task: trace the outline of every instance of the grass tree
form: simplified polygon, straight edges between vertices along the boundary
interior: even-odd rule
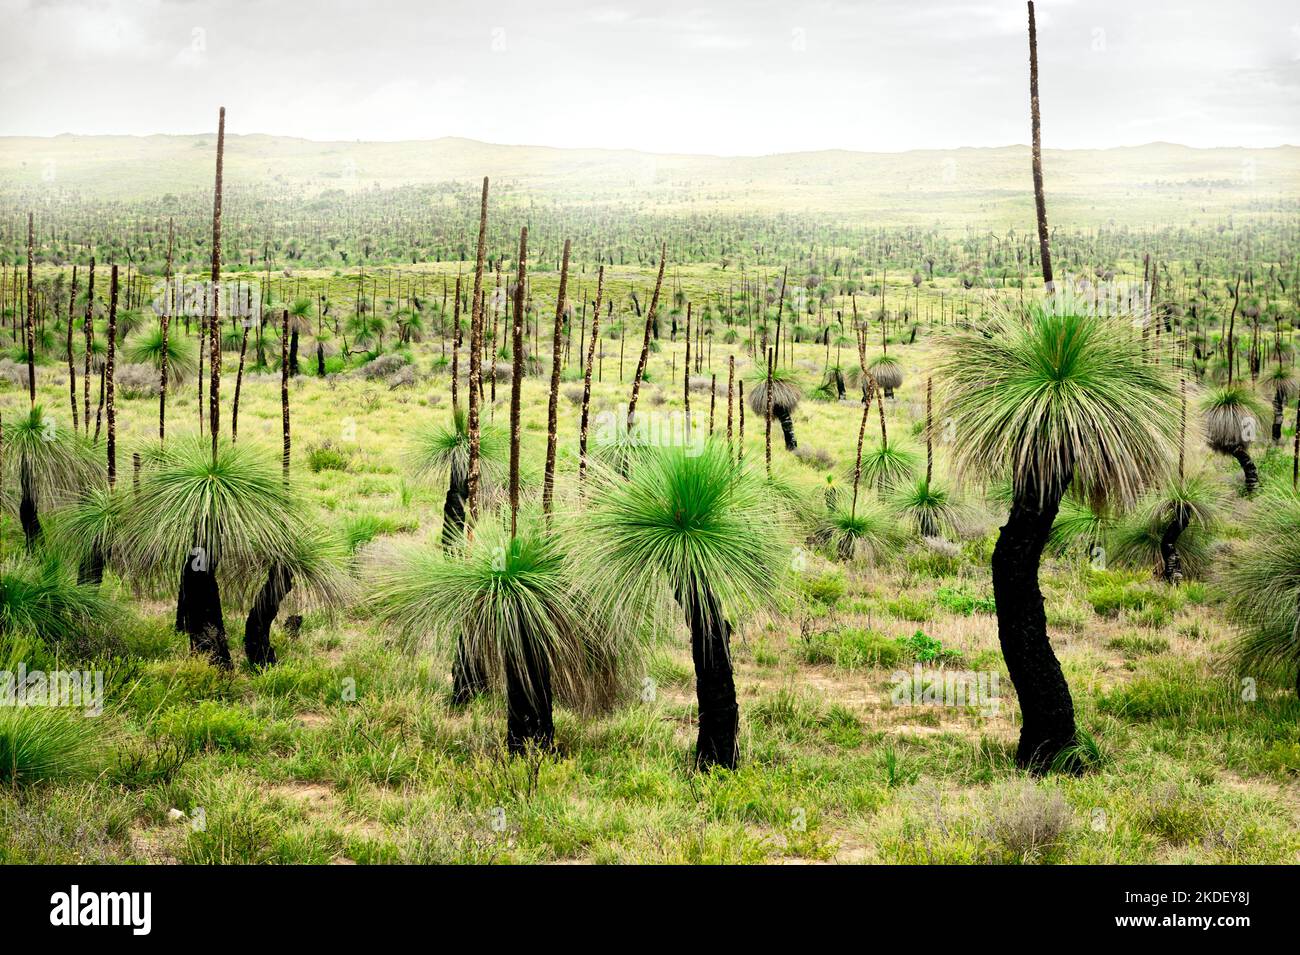
[[[1115,557],[1122,562],[1151,568],[1154,574],[1170,584],[1178,584],[1187,576],[1201,576],[1209,566],[1209,538],[1217,523],[1219,508],[1218,485],[1207,475],[1199,470],[1180,476],[1172,476],[1159,484],[1142,499],[1132,515],[1119,526],[1116,532]]]
[[[1016,762],[1037,772],[1048,768],[1078,742],[1071,694],[1049,640],[1038,575],[1041,556],[1067,488],[1096,505],[1134,501],[1148,482],[1163,473],[1173,456],[1178,425],[1175,382],[1167,369],[1147,360],[1129,317],[1099,312],[1060,294],[1025,311],[998,310],[977,327],[954,330],[945,340],[934,374],[954,438],[953,456],[960,472],[1011,477],[1012,503],[991,558],[1001,648],[1021,705],[1022,727]]]
[[[765,369],[757,371],[751,377],[748,400],[751,410],[758,415],[767,415],[770,392],[771,413],[780,423],[786,449],[792,452],[798,448],[792,415],[802,399],[802,391],[794,372],[787,368],[783,369],[773,365],[769,372]]]
[[[416,432],[406,456],[408,464],[417,476],[429,478],[447,475],[448,484],[444,504],[441,540],[444,547],[450,547],[464,534],[468,496],[469,436],[466,412],[457,406],[452,412],[451,419],[444,424]],[[506,477],[508,464],[508,436],[504,430],[491,424],[479,429],[479,461],[482,476],[498,484]]]
[[[1212,389],[1202,401],[1206,439],[1211,448],[1218,453],[1233,457],[1242,469],[1244,480],[1244,493],[1249,496],[1254,493],[1259,483],[1258,470],[1249,453],[1249,447],[1258,437],[1260,420],[1263,412],[1261,403],[1246,385],[1230,384]]]
[[[1294,366],[1279,364],[1273,367],[1264,381],[1272,400],[1273,415],[1271,437],[1274,444],[1280,444],[1282,440],[1282,430],[1285,405],[1300,393],[1300,378]]]
[[[73,501],[80,492],[100,479],[99,470],[88,442],[74,431],[62,427],[37,404],[27,414],[8,418],[3,427],[3,459],[0,463],[6,488],[17,486],[19,490],[18,512],[28,551],[33,551],[41,535],[40,509],[44,506],[58,506]]]
[[[163,584],[180,570],[175,627],[189,636],[192,650],[227,668],[232,665],[222,607],[223,588],[235,596],[246,596],[265,581],[267,568],[279,563],[294,575],[294,586],[326,603],[335,601],[345,590],[336,563],[320,557],[326,546],[319,542],[300,506],[295,488],[284,480],[279,464],[251,445],[220,442],[215,459],[201,439],[178,441],[152,453],[141,477],[139,494],[132,494],[115,553],[129,573],[142,581]]]
[[[193,342],[187,338],[171,335],[170,331],[159,327],[140,332],[126,350],[126,356],[130,362],[151,364],[162,373],[165,365],[166,385],[170,390],[182,386],[197,370],[197,358]]]
[[[448,485],[444,503],[441,542],[444,549],[452,549],[464,542],[466,534],[466,511],[468,500],[469,435],[466,412],[458,406],[453,408],[451,420],[448,424],[418,432],[407,454],[407,462],[415,474],[424,477],[447,474]],[[486,672],[463,637],[458,640],[453,666],[453,701],[461,706],[488,689]],[[488,424],[479,430],[479,462],[482,476],[498,484],[506,477],[508,464],[508,437],[503,429]]]
[[[614,648],[595,653],[594,646],[630,633],[630,628],[613,625],[578,599],[578,575],[560,535],[548,532],[541,521],[526,513],[511,534],[509,514],[483,515],[472,537],[450,551],[412,544],[387,556],[375,570],[375,604],[384,623],[413,642],[429,643],[447,653],[480,661],[485,682],[504,694],[507,711],[506,744],[512,754],[549,749],[554,742],[553,705],[556,698],[577,705],[593,696],[600,676],[589,664],[593,657],[623,659],[627,655]]]
[[[738,711],[731,656],[732,625],[728,615],[777,599],[790,565],[790,544],[783,512],[760,476],[733,462],[724,444],[707,440],[702,446],[647,448],[638,457],[627,478],[610,469],[593,469],[589,504],[581,517],[584,585],[591,589],[596,606],[619,605],[643,620],[675,604],[689,626],[699,712],[696,763],[701,769],[738,765]]]
[[[1267,493],[1254,507],[1248,533],[1227,567],[1223,582],[1229,596],[1228,610],[1240,627],[1240,634],[1232,648],[1232,654],[1240,673],[1257,677],[1274,673],[1294,673],[1296,693],[1300,697],[1300,495],[1293,489],[1279,489]]]

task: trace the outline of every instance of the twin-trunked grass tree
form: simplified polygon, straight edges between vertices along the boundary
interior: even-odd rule
[[[960,471],[994,477],[1010,474],[1013,498],[1007,522],[1002,526],[991,562],[1001,648],[1020,703],[1023,723],[1016,762],[1032,770],[1047,769],[1078,742],[1071,694],[1049,640],[1037,571],[1063,496],[1069,488],[1096,508],[1135,501],[1147,484],[1164,473],[1173,457],[1178,430],[1177,385],[1170,372],[1147,357],[1131,316],[1098,314],[1086,303],[1060,292],[1022,312],[1000,310],[976,327],[948,335],[934,372],[953,434],[952,455]]]

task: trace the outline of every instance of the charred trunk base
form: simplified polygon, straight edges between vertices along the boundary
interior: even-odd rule
[[[454,705],[463,707],[468,705],[477,697],[485,694],[489,689],[486,671],[480,660],[472,654],[462,635],[458,640],[456,655],[452,667],[452,701]]]
[[[195,568],[195,561],[188,557],[182,570],[177,606],[176,629],[188,635],[192,652],[209,658],[213,664],[224,669],[233,668],[223,620],[219,589],[213,568],[199,570]]]
[[[1182,582],[1184,576],[1180,556],[1177,550],[1177,541],[1190,522],[1186,507],[1178,507],[1169,525],[1162,536],[1160,547],[1163,569],[1163,579],[1174,586]]]
[[[783,435],[786,450],[792,452],[797,449],[797,442],[795,436],[793,421],[789,411],[777,409],[774,412],[780,423]]]
[[[25,463],[21,470],[21,496],[19,512],[21,526],[24,534],[26,549],[29,554],[33,551],[42,531],[37,507],[31,485],[31,481]]]
[[[257,595],[245,623],[244,644],[246,656],[250,665],[259,668],[275,665],[279,661],[270,640],[270,631],[284,598],[293,587],[293,574],[280,564],[274,564],[268,572],[267,579]]]
[[[537,646],[531,632],[521,633],[521,650],[518,657],[512,656],[505,661],[507,716],[507,749],[513,755],[550,750],[554,747],[553,697],[549,664],[542,650]]]
[[[1232,456],[1237,460],[1243,472],[1244,478],[1244,492],[1246,496],[1252,495],[1258,487],[1259,477],[1257,468],[1244,445],[1237,445],[1231,452]]]
[[[444,503],[441,543],[446,548],[454,545],[464,531],[465,523],[466,504],[469,496],[468,475],[453,467]]]
[[[91,550],[78,564],[77,581],[79,585],[89,585],[97,587],[102,584],[105,567],[105,557],[100,547],[96,544]]]
[[[724,617],[718,599],[706,583],[700,583],[686,598],[696,679],[699,726],[696,753],[696,768],[706,772],[716,766],[731,769],[736,768],[738,761],[738,707],[730,651],[731,626]]]
[[[1057,513],[1063,488],[1040,503],[1035,494],[1015,501],[1000,533],[992,557],[992,575],[1000,644],[1021,708],[1022,728],[1015,760],[1020,767],[1039,774],[1053,768],[1070,769],[1074,767],[1056,765],[1062,754],[1077,743],[1075,716],[1071,693],[1048,637],[1044,603],[1038,578],[1041,555]]]

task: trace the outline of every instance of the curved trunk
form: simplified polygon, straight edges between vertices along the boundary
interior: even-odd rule
[[[835,372],[835,383],[839,400],[844,401],[846,397],[846,388],[843,374],[837,369]]]
[[[701,581],[689,593],[685,602],[688,621],[691,633],[692,653],[696,675],[699,729],[697,741],[696,767],[706,771],[715,766],[734,769],[738,760],[738,708],[730,652],[731,626],[724,616],[718,599],[706,582]]]
[[[531,748],[550,750],[554,744],[554,728],[552,715],[553,695],[548,661],[537,645],[525,623],[521,635],[521,652],[518,657],[511,655],[505,662],[507,709],[507,747],[509,752],[516,755],[525,753]]]
[[[260,667],[275,665],[278,661],[270,639],[270,629],[277,615],[282,601],[293,587],[293,573],[278,563],[269,568],[266,582],[258,593],[246,619],[244,641],[245,652],[251,666]]]
[[[233,668],[225,631],[218,585],[215,576],[215,569],[208,565],[203,571],[196,568],[201,559],[187,555],[181,574],[176,617],[176,629],[189,635],[191,652],[208,656],[213,664],[224,669]]]
[[[787,451],[794,451],[797,447],[797,442],[795,436],[793,421],[789,411],[778,408],[774,410],[774,415],[779,419],[783,434],[785,446]]]
[[[1022,718],[1021,734],[1016,756],[1018,766],[1036,772],[1047,771],[1061,751],[1076,743],[1076,728],[1073,704],[1069,688],[1049,641],[1043,599],[1038,578],[1041,556],[1059,507],[1063,486],[1038,500],[1032,495],[1018,495],[1000,532],[992,557],[992,576],[1000,645],[1020,703]]]
[[[1180,506],[1175,509],[1173,518],[1162,536],[1160,547],[1163,566],[1163,578],[1168,583],[1176,585],[1182,581],[1183,577],[1180,557],[1176,548],[1178,538],[1187,527],[1190,520],[1189,510],[1184,506]]]
[[[37,540],[41,534],[41,526],[33,486],[30,462],[24,454],[20,462],[20,474],[21,496],[19,514],[28,553],[33,552]]]
[[[319,377],[324,378],[326,374],[325,358],[323,344],[318,342],[317,347],[317,372]]]
[[[1245,484],[1245,495],[1251,496],[1257,488],[1259,483],[1258,471],[1245,446],[1239,444],[1230,452],[1239,464],[1243,472]]]

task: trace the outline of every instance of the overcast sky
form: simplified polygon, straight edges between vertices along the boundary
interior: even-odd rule
[[[567,0],[370,0],[286,0],[0,0],[0,134],[206,132],[215,125],[216,105],[227,105],[230,133],[258,132],[321,139],[398,140],[457,135],[495,142],[753,155],[826,148],[881,150],[1003,145],[1028,141],[1026,5],[1018,0],[822,2],[751,0],[697,4],[673,0],[582,2]],[[1198,146],[1300,144],[1300,9],[1293,0],[1162,2],[1142,0],[1039,0],[1038,22],[1045,147],[1103,147],[1163,140]]]

